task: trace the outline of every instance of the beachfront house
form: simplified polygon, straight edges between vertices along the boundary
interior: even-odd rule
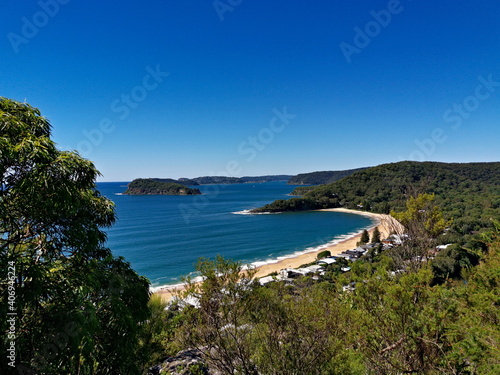
[[[270,283],[281,279],[280,277],[274,276],[267,276],[259,279],[259,281],[260,285],[264,286]]]
[[[319,264],[323,264],[330,265],[336,262],[335,258],[331,257],[327,257],[329,258],[324,258],[318,261],[317,263]]]
[[[368,250],[360,246],[355,249],[345,251],[345,253],[351,255],[353,259],[354,258],[357,259],[364,255],[368,252]]]
[[[293,279],[297,278],[301,276],[305,276],[314,273],[319,272],[324,269],[323,268],[322,266],[318,265],[311,265],[313,266],[299,268],[297,269],[285,269],[280,271],[281,276],[286,278]]]
[[[345,252],[335,255],[335,258],[342,258],[348,260],[352,260],[352,259],[351,255],[346,253],[347,252]]]
[[[305,268],[309,269],[309,270],[314,273],[319,272],[323,270],[323,267],[320,265],[312,265]]]
[[[396,235],[397,234],[392,234],[387,238],[382,240],[382,243],[386,245],[401,245],[410,237],[406,234]]]

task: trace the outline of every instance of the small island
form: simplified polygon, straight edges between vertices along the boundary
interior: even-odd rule
[[[202,194],[200,190],[196,188],[191,188],[187,186],[180,184],[172,182],[162,182],[152,179],[134,179],[128,186],[127,190],[122,194],[129,195],[198,195]]]

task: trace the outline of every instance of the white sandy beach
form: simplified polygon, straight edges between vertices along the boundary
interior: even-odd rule
[[[315,261],[318,253],[327,250],[331,252],[332,256],[342,253],[343,251],[356,248],[356,245],[362,233],[357,234],[336,244],[326,247],[314,252],[304,253],[294,257],[281,260],[277,262],[263,265],[257,268],[256,278],[263,277],[274,272],[278,272],[283,269],[300,267],[301,265]],[[389,215],[377,214],[368,212],[339,208],[327,209],[320,211],[343,212],[368,216],[374,218],[378,222],[368,231],[371,238],[374,228],[378,226],[382,238],[387,237],[391,232],[397,222]],[[177,290],[182,289],[183,286],[166,286],[154,292],[166,300],[170,300]]]

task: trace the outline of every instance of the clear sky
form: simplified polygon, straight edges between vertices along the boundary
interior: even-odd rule
[[[459,0],[428,1],[302,0],[150,0],[140,1],[92,0],[3,0],[0,5],[0,95],[37,106],[53,125],[53,137],[61,149],[76,150],[93,161],[104,175],[102,181],[127,181],[137,177],[193,177],[207,175],[237,175],[294,174],[319,170],[338,170],[406,160],[429,160],[455,162],[500,161],[500,4],[497,0],[471,1]]]

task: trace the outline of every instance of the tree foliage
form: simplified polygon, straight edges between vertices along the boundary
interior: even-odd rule
[[[241,265],[235,262],[226,260],[222,257],[218,256],[216,260],[200,259],[195,268],[203,279],[202,283],[196,283],[187,278],[187,287],[180,297],[184,300],[195,301],[196,308],[189,308],[185,316],[185,323],[178,333],[178,339],[185,348],[197,348],[211,367],[226,374],[258,374],[256,366],[250,359],[253,351],[249,338],[251,334],[251,327],[248,312],[252,310],[250,297],[253,270],[244,272]]]
[[[359,243],[362,244],[367,244],[370,240],[368,232],[365,228],[362,232]]]
[[[359,171],[366,169],[367,168],[358,168],[356,169],[345,170],[339,171],[323,171],[307,173],[299,174],[291,178],[288,182],[289,184],[302,185],[315,185],[332,183]]]
[[[201,194],[200,190],[196,188],[190,188],[182,184],[171,182],[164,182],[157,179],[135,179],[128,185],[127,189],[123,194],[132,195],[197,195]]]
[[[381,234],[378,228],[379,227],[375,227],[373,232],[372,234],[371,243],[380,243],[381,241]]]
[[[106,236],[102,229],[111,225],[115,219],[113,204],[96,190],[94,183],[98,173],[93,164],[72,152],[59,151],[51,139],[51,126],[38,110],[26,104],[2,98],[0,104],[0,261],[3,270],[14,270],[15,276],[9,286],[3,278],[0,287],[2,317],[9,312],[16,312],[15,365],[27,373],[62,374],[108,374],[120,372],[139,373],[139,367],[133,356],[137,347],[138,323],[148,317],[149,282],[136,274],[122,258],[115,258],[104,245]],[[10,341],[4,335],[1,341],[3,354]],[[13,369],[1,360],[2,374]],[[4,318],[0,324],[1,332],[7,331],[7,323]],[[8,300],[8,291],[15,291],[15,301]]]
[[[317,254],[317,258],[318,260],[329,257],[331,256],[331,252],[329,250],[325,250],[323,251],[322,251]]]
[[[277,201],[264,207],[258,211],[298,211],[302,210],[340,207],[358,209],[358,205],[363,205],[363,209],[379,213],[387,214],[391,211],[404,211],[407,200],[420,194],[434,195],[436,203],[442,208],[445,220],[453,218],[453,228],[463,234],[491,226],[490,218],[500,216],[500,162],[482,163],[404,162],[385,164],[359,171],[336,182],[314,187],[301,187],[292,195],[303,195],[295,201]]]
[[[398,212],[392,211],[391,214],[397,221],[403,225],[407,233],[410,233],[417,237],[429,237],[434,238],[443,233],[444,229],[450,225],[451,225],[451,221],[445,221],[441,208],[435,204],[435,195],[431,194],[419,194],[418,196],[409,198],[406,203],[406,211]]]
[[[182,346],[201,350],[212,368],[228,374],[395,374],[413,373],[420,374],[497,374],[500,368],[500,329],[498,325],[500,318],[499,288],[500,284],[500,225],[494,220],[493,229],[478,235],[477,240],[485,242],[486,255],[461,268],[462,282],[435,283],[435,263],[420,263],[419,267],[407,267],[403,270],[390,251],[384,251],[368,261],[362,259],[350,264],[352,271],[345,273],[331,271],[340,264],[331,265],[319,282],[305,276],[291,284],[277,282],[262,286],[250,281],[251,274],[242,274],[241,265],[221,258],[211,261],[203,260],[198,267],[205,280],[200,284],[191,284],[183,297],[196,297],[199,301],[199,307],[184,309],[185,318],[176,338]],[[427,216],[410,215],[424,233],[428,235]],[[464,253],[463,247],[449,247],[450,253],[458,251],[462,254],[461,262],[467,262],[474,253]],[[428,202],[430,198],[416,198],[416,202]],[[414,225],[408,221],[407,228]]]

